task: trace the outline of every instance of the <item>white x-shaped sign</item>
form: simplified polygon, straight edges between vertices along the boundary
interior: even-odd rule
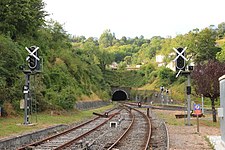
[[[31,56],[32,56],[37,60],[39,61],[40,59],[35,55],[34,54],[39,48],[40,47],[36,47],[34,50],[34,51],[31,52],[29,48],[25,47],[25,48],[28,52],[29,54],[26,59],[26,61],[28,61],[30,57]]]
[[[188,61],[188,59],[183,56],[185,55],[182,55],[187,48],[188,47],[185,47],[182,52],[180,52],[175,48],[172,49],[178,54],[177,57],[172,61],[176,61],[179,57],[181,57],[185,60]]]

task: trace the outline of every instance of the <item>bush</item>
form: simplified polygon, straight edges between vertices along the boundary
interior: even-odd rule
[[[70,95],[64,96],[59,96],[58,101],[58,105],[64,109],[66,110],[73,109],[74,108],[75,100],[75,96],[71,94]]]
[[[173,83],[176,79],[174,73],[171,69],[165,67],[161,67],[158,72],[158,76],[160,80],[162,86],[167,86]]]
[[[16,114],[16,113],[11,103],[7,102],[4,102],[3,107],[4,111],[3,115],[11,116],[15,116]],[[5,113],[5,114],[4,115],[4,113]]]

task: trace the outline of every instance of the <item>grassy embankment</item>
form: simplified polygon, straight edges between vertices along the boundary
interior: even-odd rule
[[[186,94],[186,86],[187,84],[184,77],[183,81],[185,81],[186,82],[181,82],[178,80],[168,87],[167,87],[170,91],[169,95],[171,99],[173,99],[176,104],[172,104],[175,105],[182,106],[186,106],[186,100],[187,98],[185,92]],[[156,111],[157,116],[162,119],[166,122],[171,125],[178,125],[180,126],[185,124],[186,122],[187,124],[187,119],[176,119],[175,115],[176,113],[180,114],[184,114],[185,112],[168,113],[167,111]],[[212,114],[205,114],[205,117],[201,118],[200,119],[200,126],[202,123],[202,125],[218,127],[219,129],[219,121],[217,123],[213,123],[212,118]],[[140,89],[145,90],[155,90],[159,92],[159,86],[158,86],[160,81],[157,78],[155,81],[150,84],[147,84]],[[201,97],[196,94],[195,93],[193,86],[192,89],[191,101],[197,104],[202,104],[201,99]],[[208,98],[204,98],[204,108],[211,109],[211,100]],[[191,124],[196,125],[196,118],[191,117]],[[219,100],[215,102],[216,108],[218,108],[220,104]],[[218,117],[217,120],[219,120],[220,119]]]
[[[170,93],[169,92],[169,97],[174,100],[174,102],[181,106],[185,106],[186,101],[187,97],[186,92],[186,84],[187,86],[186,79],[184,78],[181,80],[184,82],[182,82],[179,80],[176,81],[172,84],[164,88],[168,88]],[[159,86],[160,84],[158,83],[160,83],[159,79],[156,79],[155,81],[150,84],[147,84],[139,89],[144,90],[154,90],[160,92]],[[202,100],[201,96],[197,95],[193,86],[192,87],[191,101],[197,104],[202,104]],[[211,109],[211,100],[209,98],[205,98],[204,96],[204,107],[210,109]],[[216,100],[215,103],[216,108],[218,108],[220,104],[219,98],[217,102]]]
[[[41,113],[37,115],[37,124],[34,123],[36,122],[36,117],[34,114],[32,118],[31,117],[32,122],[36,125],[31,126],[31,125],[26,126],[20,124],[23,123],[23,116],[6,118],[1,118],[0,116],[0,138],[1,138],[14,135],[23,134],[23,133],[32,131],[48,127],[59,124],[71,124],[77,122],[93,117],[93,112],[101,113],[113,107],[113,105],[109,105],[109,106],[102,107],[97,109],[87,110],[81,111],[77,111],[65,112],[61,114],[51,115],[51,113],[49,112]]]
[[[180,126],[185,126],[183,125],[187,124],[187,118],[181,118],[177,119],[175,116],[175,114],[184,114],[184,112],[171,112],[173,113],[166,111],[153,110],[159,118],[163,119],[167,124],[171,125]],[[211,127],[215,127],[219,128],[220,125],[218,117],[217,120],[218,120],[215,124],[212,120],[212,115],[210,114],[205,114],[205,117],[203,117],[199,118],[199,122],[200,126],[202,125]],[[191,121],[190,121],[192,125],[196,125],[197,123],[197,118],[195,117],[191,117]]]

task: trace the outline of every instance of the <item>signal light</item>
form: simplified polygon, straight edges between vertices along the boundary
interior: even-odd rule
[[[179,56],[180,55],[180,54],[176,53],[178,54],[176,55],[180,57],[177,58],[176,61],[176,69],[177,71],[181,70],[185,71],[185,61],[183,57]],[[183,51],[183,48],[179,48],[176,50],[180,53],[182,54],[181,55],[183,55],[185,58],[185,52],[182,53],[181,52]]]
[[[36,59],[37,58],[38,58],[38,53],[39,52],[35,51],[32,56],[31,54],[30,56],[29,54],[28,65],[28,66],[32,71],[37,69],[37,65],[38,66],[40,65],[38,63],[40,62]],[[33,52],[36,48],[36,46],[32,46],[29,48],[30,52]],[[37,57],[35,58],[36,57],[33,56],[34,55]]]

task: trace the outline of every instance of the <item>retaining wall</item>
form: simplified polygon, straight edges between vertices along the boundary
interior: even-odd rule
[[[38,140],[39,139],[44,138],[52,134],[62,130],[68,127],[67,125],[57,125],[52,127],[40,130],[30,133],[29,133],[25,135],[21,135],[14,137],[7,138],[5,139],[1,139],[0,142],[0,149],[3,150],[13,150],[18,148],[26,144],[31,143]]]
[[[108,105],[111,103],[108,101],[79,101],[81,102],[76,102],[76,104],[74,106],[75,109],[83,110],[97,108]]]
[[[31,143],[38,140],[48,136],[57,132],[65,129],[69,127],[66,125],[58,125],[49,128],[40,130],[30,133],[23,135],[19,135],[19,136],[2,139],[0,139],[0,149],[3,150],[9,150],[7,149],[13,150],[18,148],[26,144]],[[83,110],[87,109],[91,109],[100,107],[104,106],[109,105],[110,102],[108,101],[90,101],[86,102],[77,102],[74,106],[75,109]]]
[[[22,146],[23,145],[28,144],[43,138],[48,137],[48,136],[57,132],[65,129],[69,127],[66,125],[58,125],[52,127],[40,130],[30,133],[23,135],[19,135],[19,136],[2,139],[0,139],[0,150],[9,150],[7,149],[13,150],[18,148]],[[86,102],[77,102],[74,107],[76,109],[83,110],[97,108],[104,106],[109,105],[110,102],[108,101],[90,101]]]

